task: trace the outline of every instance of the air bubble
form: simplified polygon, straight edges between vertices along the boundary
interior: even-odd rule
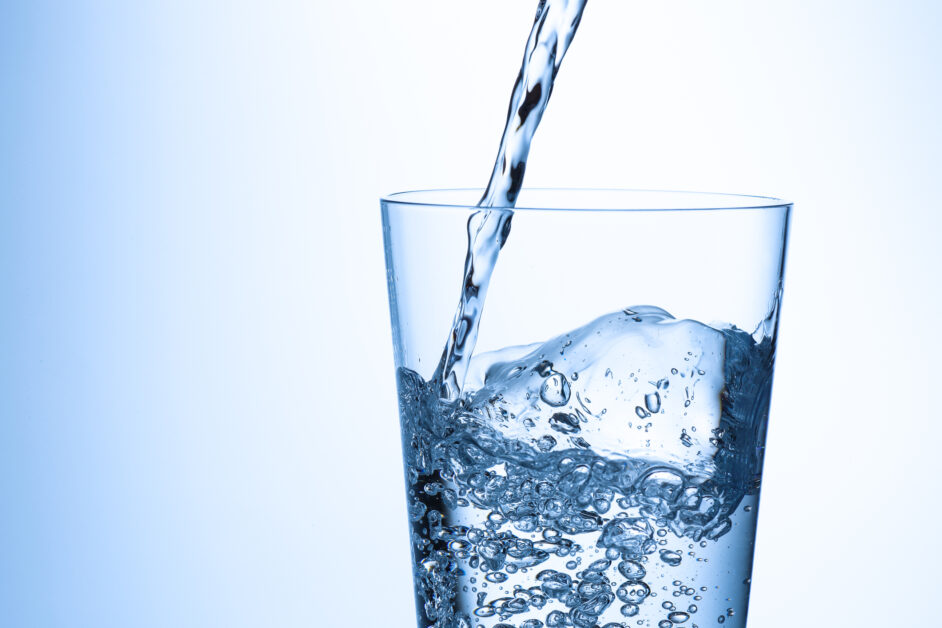
[[[682,560],[682,556],[678,553],[670,550],[660,550],[660,559],[665,563],[671,566],[675,567],[681,564]]]
[[[626,582],[616,590],[616,594],[619,600],[626,603],[639,604],[650,594],[650,590],[647,584],[643,582]]]
[[[640,609],[638,605],[630,602],[623,605],[620,610],[621,614],[627,617],[631,617],[635,616],[639,613]]]
[[[656,391],[655,392],[649,393],[645,395],[645,405],[647,409],[650,413],[655,414],[660,410],[661,404],[660,394]]]
[[[571,389],[569,383],[563,374],[554,371],[550,376],[545,379],[540,390],[540,398],[549,405],[554,407],[558,407],[566,405],[570,399]]]
[[[537,446],[540,451],[545,452],[549,451],[556,446],[557,442],[555,438],[550,435],[544,435],[537,440]]]
[[[570,434],[581,431],[578,418],[571,414],[567,413],[555,413],[549,420],[549,424],[552,430],[565,434]]]
[[[638,557],[646,553],[653,545],[653,530],[649,522],[645,519],[638,517],[633,518],[627,517],[609,522],[604,528],[598,542],[599,547],[610,547],[619,549],[626,556]]]
[[[580,596],[587,599],[609,590],[610,588],[607,583],[599,582],[584,581],[579,586],[577,590]]]
[[[618,571],[627,581],[639,581],[643,579],[646,574],[645,568],[637,562],[629,560],[625,560],[618,565]]]
[[[568,617],[560,611],[554,610],[547,615],[546,621],[546,625],[551,628],[561,627],[569,624]]]
[[[600,559],[591,563],[585,570],[588,571],[603,572],[608,569],[611,564],[611,561],[606,559]]]

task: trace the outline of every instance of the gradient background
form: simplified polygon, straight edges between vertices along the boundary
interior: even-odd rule
[[[6,1],[0,11],[0,626],[414,626],[378,197],[401,189],[484,185],[535,4],[534,0],[413,1]],[[777,195],[796,201],[749,623],[754,627],[920,625],[937,615],[940,551],[938,376],[940,232],[942,4],[931,1],[592,0],[564,67],[529,163],[528,184],[690,189]]]

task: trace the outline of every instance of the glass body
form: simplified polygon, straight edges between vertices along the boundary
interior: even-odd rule
[[[436,370],[451,330],[463,280],[468,223],[480,190],[405,192],[381,201],[400,408],[419,628],[579,626],[745,626],[790,205],[774,199],[716,194],[598,190],[523,190],[513,214],[511,232],[495,266],[473,354],[459,399],[441,399]]]

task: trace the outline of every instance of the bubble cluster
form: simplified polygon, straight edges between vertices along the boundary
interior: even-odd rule
[[[724,387],[716,397],[720,402],[715,428],[691,430],[697,419],[674,415],[692,397],[687,413],[710,395],[684,392],[693,383],[706,387],[710,370],[697,367],[706,349],[678,351],[677,374],[667,365],[648,373],[635,358],[631,369],[616,361],[594,362],[584,357],[594,351],[591,329],[507,361],[481,365],[480,387],[453,401],[438,398],[437,387],[405,368],[399,371],[400,409],[407,475],[416,594],[420,628],[538,628],[545,625],[590,628],[624,626],[637,620],[652,626],[689,626],[699,607],[714,614],[713,594],[693,597],[696,590],[728,571],[701,561],[723,559],[726,546],[716,542],[729,536],[743,497],[757,492],[761,455],[756,438],[765,419],[767,374],[759,367],[770,364],[767,346],[736,330],[724,330],[720,344],[709,334],[700,346],[720,346]],[[639,432],[629,422],[637,407],[651,416],[650,422],[671,424],[678,449],[661,455],[658,448],[646,455],[616,455],[602,447],[604,430]],[[747,595],[751,545],[734,551],[747,553],[743,572],[734,578],[739,590],[723,589],[723,606],[714,607],[725,623],[742,619],[726,611],[729,595]],[[599,381],[618,387],[619,378],[632,384],[642,397],[619,399],[598,391]],[[705,432],[715,444],[707,463],[675,434],[692,436],[689,444],[707,448],[691,435]],[[633,307],[637,334],[669,319],[651,320],[651,310]],[[687,338],[700,329],[689,325],[677,332],[677,338]],[[563,350],[568,363],[558,364],[546,358]],[[690,454],[690,464],[678,464],[673,456]],[[712,406],[705,405],[702,416],[709,419]],[[611,337],[599,336],[611,348]]]

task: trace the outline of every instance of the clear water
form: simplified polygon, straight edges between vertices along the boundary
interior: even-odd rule
[[[399,369],[400,406],[407,474],[415,584],[420,625],[438,628],[574,626],[580,627],[745,625],[759,484],[772,369],[773,343],[733,328],[718,329],[688,320],[677,320],[659,308],[644,306],[613,313],[540,345],[509,348],[470,359],[465,389],[455,401],[440,397],[438,386],[405,369]]]
[[[484,209],[473,214],[468,221],[468,246],[460,299],[452,327],[435,376],[444,397],[455,400],[460,392],[476,340],[484,301],[500,248],[505,244],[510,231],[512,212],[504,208],[513,207],[522,185],[531,142],[550,97],[558,70],[578,27],[587,0],[541,0],[527,43],[521,68],[512,92],[507,119],[488,186],[478,206]]]

